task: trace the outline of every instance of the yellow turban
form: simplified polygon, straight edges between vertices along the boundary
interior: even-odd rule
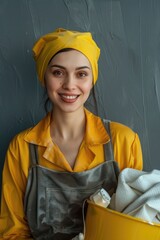
[[[35,44],[33,47],[34,58],[36,62],[36,65],[38,77],[42,84],[43,86],[44,84],[44,75],[47,68],[49,62],[54,55],[61,50],[67,48],[71,48],[79,51],[85,55],[88,59],[91,65],[93,74],[93,81],[95,85],[95,83],[98,77],[98,61],[100,53],[100,50],[95,42],[92,38],[92,36],[90,32],[81,32],[71,31],[60,28],[55,30],[55,32],[42,36]]]

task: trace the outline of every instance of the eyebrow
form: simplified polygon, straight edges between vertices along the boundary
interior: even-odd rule
[[[59,68],[66,69],[65,67],[60,65],[54,65],[56,64],[49,66],[51,67],[55,67]],[[77,67],[76,70],[85,69],[85,68],[90,69],[90,67],[86,66],[80,66],[82,67]]]

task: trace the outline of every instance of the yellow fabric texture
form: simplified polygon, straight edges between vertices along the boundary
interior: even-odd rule
[[[97,79],[98,75],[98,61],[100,53],[100,49],[99,48],[93,39],[91,33],[89,32],[83,32],[71,31],[60,28],[59,28],[54,31],[54,32],[47,34],[43,36],[37,41],[33,47],[33,51],[35,62],[36,60],[36,65],[38,77],[42,84],[43,86],[44,84],[44,75],[49,62],[54,55],[61,50],[67,48],[71,48],[79,51],[85,55],[88,59],[91,65],[93,74],[93,82],[95,83]]]
[[[31,237],[23,209],[23,204],[30,162],[29,155],[28,143],[33,143],[38,145],[39,160],[39,164],[48,168],[60,171],[78,172],[90,169],[96,166],[104,161],[103,148],[103,144],[107,143],[110,139],[100,118],[92,114],[92,113],[85,109],[86,119],[86,133],[78,154],[74,168],[72,169],[58,147],[52,141],[50,134],[50,119],[51,115],[49,114],[34,127],[24,131],[16,136],[11,142],[6,155],[3,173],[3,188],[1,202],[0,231],[0,239],[30,239]],[[119,123],[111,122],[110,125],[115,159],[118,163],[121,170],[128,167],[142,170],[142,156],[141,147],[138,135],[129,128]]]

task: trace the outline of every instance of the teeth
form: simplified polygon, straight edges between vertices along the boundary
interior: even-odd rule
[[[76,96],[70,96],[62,95],[63,98],[70,99],[76,99],[78,97]]]

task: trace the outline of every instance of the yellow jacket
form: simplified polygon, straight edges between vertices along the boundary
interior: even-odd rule
[[[0,227],[0,239],[32,239],[23,210],[23,204],[29,168],[30,164],[28,143],[33,143],[38,145],[39,161],[40,165],[44,166],[51,169],[62,171],[78,172],[93,168],[104,161],[103,148],[103,144],[107,143],[110,139],[102,123],[100,118],[85,110],[86,116],[86,133],[78,154],[74,168],[72,169],[59,149],[52,141],[50,134],[50,113],[34,127],[24,131],[16,136],[10,143],[6,156],[3,172],[1,204]],[[127,167],[142,170],[142,156],[141,147],[138,135],[129,128],[119,123],[111,122],[110,125],[115,159],[118,163],[121,170]]]

